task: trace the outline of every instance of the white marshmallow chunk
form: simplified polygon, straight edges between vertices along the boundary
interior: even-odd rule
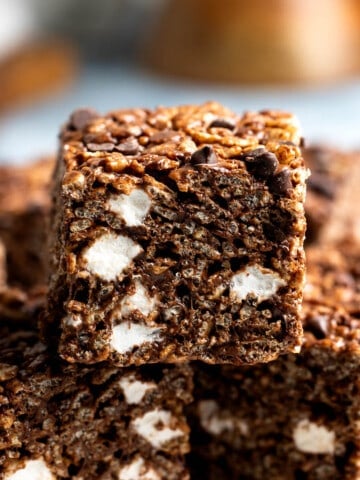
[[[124,297],[121,303],[121,316],[125,316],[131,312],[137,310],[145,316],[148,316],[153,310],[157,302],[156,297],[150,297],[144,286],[143,286],[139,280],[135,280],[135,290],[134,294]]]
[[[124,354],[132,350],[134,347],[143,345],[145,343],[159,341],[161,329],[144,325],[124,322],[115,326],[113,329],[111,340],[111,347],[119,353]]]
[[[87,263],[87,267],[90,272],[99,276],[106,281],[111,281],[116,279],[123,271],[126,268],[130,265],[132,261],[142,250],[141,246],[128,237],[111,233],[106,233],[97,239],[90,247],[85,250],[83,256]]]
[[[132,462],[121,469],[118,479],[121,480],[160,480],[158,473],[152,468],[146,468],[146,466],[143,457],[136,457]]]
[[[63,318],[63,321],[66,326],[72,327],[76,327],[82,324],[81,317],[78,315],[67,315],[67,316]]]
[[[249,431],[248,424],[244,421],[233,416],[228,413],[223,411],[221,416],[219,405],[213,400],[204,400],[199,402],[198,409],[201,424],[205,431],[213,435],[219,435],[227,431],[239,430],[242,435],[247,435]]]
[[[135,375],[129,375],[122,378],[119,383],[124,393],[125,398],[128,404],[139,404],[142,400],[147,391],[151,390],[156,388],[156,384],[152,382],[142,382],[136,379]]]
[[[305,453],[316,454],[329,454],[333,455],[335,451],[335,433],[324,426],[311,422],[307,419],[303,419],[298,423],[293,432],[293,440],[297,449]]]
[[[126,225],[130,227],[142,225],[149,210],[151,205],[150,197],[140,188],[135,188],[129,195],[121,194],[110,197],[108,204],[109,209],[120,216],[124,220]]]
[[[285,286],[286,282],[275,272],[271,270],[252,265],[247,267],[242,271],[233,276],[230,285],[230,295],[240,300],[245,300],[248,295],[251,294],[257,298],[258,303],[270,298],[274,295],[281,286]]]
[[[55,478],[45,463],[41,458],[36,460],[30,460],[26,462],[25,467],[18,470],[10,475],[5,477],[5,480],[55,480]]]
[[[144,438],[155,448],[160,448],[167,442],[173,439],[184,435],[183,431],[179,429],[174,429],[169,427],[172,417],[170,412],[158,409],[153,410],[148,412],[133,421],[133,425],[137,433]]]

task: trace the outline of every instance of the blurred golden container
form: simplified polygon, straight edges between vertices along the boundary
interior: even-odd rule
[[[77,52],[71,44],[61,39],[45,38],[46,39],[30,41],[10,52],[8,56],[0,59],[0,115],[6,110],[16,107],[34,103],[47,95],[53,94],[67,86],[75,77],[77,69]]]
[[[316,83],[336,80],[350,75],[357,71],[360,57],[359,43],[359,0],[169,0],[147,51],[146,60],[151,66],[167,74],[208,80],[241,83]]]

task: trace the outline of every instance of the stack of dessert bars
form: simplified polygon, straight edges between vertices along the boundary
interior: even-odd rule
[[[26,168],[0,168],[0,469],[0,480],[208,480],[257,480],[269,477],[275,480],[355,480],[360,477],[360,248],[352,239],[324,248],[318,238],[339,195],[353,156],[320,148],[306,149],[304,163],[296,118],[289,114],[269,110],[238,116],[215,102],[197,106],[113,111],[104,117],[89,109],[75,111],[61,132],[59,156]],[[310,166],[312,170],[305,207],[308,223],[307,278],[304,289],[305,186]]]

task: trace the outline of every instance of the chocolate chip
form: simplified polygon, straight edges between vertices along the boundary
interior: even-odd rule
[[[268,186],[270,190],[273,194],[282,195],[289,195],[293,187],[291,180],[291,173],[289,169],[285,169],[268,179]]]
[[[194,152],[191,157],[190,161],[193,165],[208,164],[217,164],[218,162],[216,154],[211,146],[204,146],[204,147]]]
[[[135,138],[129,138],[124,142],[118,145],[117,145],[115,149],[119,152],[125,155],[134,155],[138,153],[139,151],[140,146],[138,142]]]
[[[93,152],[102,151],[107,151],[109,152],[114,150],[114,144],[109,142],[105,142],[107,143],[101,143],[99,144],[95,143],[91,143],[87,144],[87,146],[88,150]]]
[[[74,112],[73,113],[70,118],[70,124],[73,128],[81,130],[85,128],[90,122],[92,120],[99,117],[99,115],[95,110],[91,109],[79,109]]]
[[[305,323],[305,328],[311,332],[317,339],[321,339],[325,338],[328,334],[329,330],[329,320],[328,316],[324,315],[314,315],[307,319]]]
[[[265,151],[262,149],[257,149],[245,155],[244,160],[246,162],[247,166],[249,172],[258,177],[267,178],[273,175],[278,167],[279,163],[275,154],[270,152]]]
[[[301,137],[300,140],[300,146],[301,148],[305,148],[306,146],[306,142],[304,137]]]
[[[231,130],[234,130],[236,125],[235,121],[233,119],[227,118],[218,118],[214,120],[213,120],[209,126],[209,128],[223,128]]]

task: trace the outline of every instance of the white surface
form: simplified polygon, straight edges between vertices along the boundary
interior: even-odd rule
[[[126,225],[130,227],[142,225],[151,205],[151,201],[149,197],[142,189],[136,188],[128,195],[122,194],[110,197],[108,204],[109,210],[119,215],[124,220]]]
[[[119,383],[123,391],[126,400],[128,404],[138,404],[141,402],[147,391],[151,390],[156,388],[156,384],[152,382],[142,382],[136,379],[135,375],[129,375],[122,378]]]
[[[254,295],[259,303],[273,296],[277,291],[280,286],[284,286],[286,283],[277,273],[271,270],[262,268],[255,265],[253,265],[246,268],[233,276],[230,285],[230,295],[234,298],[236,298],[241,301],[246,299],[246,297],[250,294]]]
[[[337,85],[312,88],[287,88],[283,86],[278,88],[246,88],[187,83],[162,77],[158,77],[130,66],[117,67],[113,66],[89,65],[82,73],[75,84],[68,92],[43,102],[32,108],[17,111],[3,119],[0,128],[0,161],[22,163],[42,154],[48,154],[56,150],[59,125],[64,123],[73,109],[83,106],[92,106],[102,112],[118,108],[138,106],[153,107],[159,104],[166,105],[200,102],[212,99],[220,101],[237,112],[266,108],[279,108],[296,113],[303,127],[303,133],[309,141],[327,141],[331,144],[346,148],[360,148],[360,78],[347,81]]]
[[[160,448],[169,441],[184,435],[183,431],[179,429],[174,429],[169,426],[172,420],[172,416],[170,412],[163,410],[157,408],[144,414],[143,416],[136,419],[132,422],[137,433],[144,438],[155,448]]]
[[[112,348],[122,355],[130,351],[136,346],[140,346],[146,343],[151,343],[159,340],[161,329],[144,325],[143,325],[124,322],[112,328],[113,330],[110,344]]]
[[[120,313],[122,317],[127,316],[131,311],[137,310],[145,316],[147,316],[151,313],[155,306],[157,302],[156,297],[150,297],[144,286],[143,286],[139,280],[136,280],[135,285],[135,294],[126,296],[123,300],[122,299]]]
[[[30,460],[26,462],[25,467],[18,470],[14,473],[9,476],[5,476],[5,480],[54,480],[54,477],[43,460],[41,458],[37,460]]]
[[[322,425],[319,425],[306,419],[302,419],[293,431],[293,438],[296,448],[304,453],[317,454],[328,454],[333,455],[335,450],[335,433]]]
[[[228,431],[232,431],[238,429],[242,435],[248,435],[248,426],[246,422],[231,415],[229,412],[221,411],[219,406],[215,400],[204,400],[198,403],[198,411],[201,424],[205,431],[216,436]]]
[[[144,460],[142,457],[136,457],[131,463],[122,468],[119,474],[119,480],[160,480],[159,476],[154,469],[150,468],[146,468]]]
[[[134,258],[142,251],[142,248],[131,239],[121,235],[116,235],[113,233],[107,233],[96,239],[92,245],[83,252],[83,257],[87,263],[87,267],[89,271],[107,281],[115,280],[117,276],[121,274],[125,268],[129,266]]]

